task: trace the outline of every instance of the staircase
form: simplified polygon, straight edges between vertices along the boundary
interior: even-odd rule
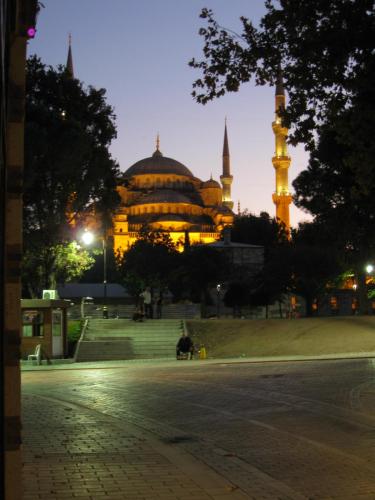
[[[176,354],[176,344],[183,331],[183,321],[170,319],[152,320],[147,320],[143,322],[137,322],[127,319],[90,319],[83,339],[77,344],[76,361],[92,361],[138,359],[174,358]]]

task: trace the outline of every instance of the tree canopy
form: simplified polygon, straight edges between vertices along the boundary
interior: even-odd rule
[[[141,232],[140,237],[125,253],[117,255],[117,264],[120,278],[134,298],[138,297],[140,292],[148,286],[152,288],[154,292],[158,290],[161,294],[165,288],[168,288],[179,265],[181,256],[168,233],[149,231],[145,230]]]
[[[375,6],[373,0],[279,0],[265,0],[266,11],[257,28],[247,17],[242,17],[242,32],[237,34],[220,26],[211,10],[203,8],[201,16],[207,24],[199,31],[204,40],[204,58],[200,61],[193,59],[189,65],[202,71],[202,76],[193,83],[193,97],[203,104],[228,92],[234,92],[253,78],[258,85],[274,85],[280,67],[289,99],[286,109],[281,112],[282,122],[292,130],[289,140],[294,144],[301,142],[311,151],[309,166],[294,182],[296,205],[313,214],[315,223],[331,238],[331,247],[338,249],[349,265],[356,269],[362,297],[365,297],[363,268],[368,259],[373,258],[375,247],[374,227],[375,215],[374,197],[375,193],[375,143],[373,139],[375,124],[375,52],[372,47],[375,36]],[[319,260],[314,249],[310,255],[312,260]]]
[[[270,248],[276,245],[287,241],[287,234],[284,227],[277,222],[275,218],[271,218],[267,212],[261,212],[259,216],[249,213],[246,211],[237,216],[236,214],[231,231],[231,239],[236,242],[264,246],[266,255]]]
[[[314,128],[344,110],[352,107],[354,99],[365,92],[374,92],[373,81],[375,58],[372,41],[375,36],[375,8],[372,0],[303,0],[265,0],[266,12],[257,28],[247,17],[241,17],[242,29],[240,35],[219,25],[212,10],[205,8],[200,14],[207,24],[199,30],[204,40],[204,59],[200,61],[192,59],[189,65],[202,71],[202,76],[194,82],[193,96],[203,104],[228,92],[235,92],[244,83],[254,78],[256,83],[262,85],[275,83],[279,64],[282,68],[285,86],[288,91],[289,103],[283,119],[294,124],[293,142],[311,142]]]
[[[85,88],[80,81],[69,77],[63,67],[55,69],[42,63],[38,57],[34,56],[27,60],[26,85],[24,198],[24,234],[25,256],[29,260],[50,248],[71,241],[73,237],[71,223],[79,224],[89,212],[92,216],[99,213],[107,228],[110,223],[110,215],[119,200],[116,190],[117,163],[111,158],[108,148],[116,133],[113,110],[106,102],[104,89]],[[48,276],[52,275],[56,261],[52,258],[47,260],[43,272],[44,282],[48,282]],[[32,262],[28,262],[24,269],[32,267]]]

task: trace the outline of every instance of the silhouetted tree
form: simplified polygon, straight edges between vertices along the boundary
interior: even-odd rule
[[[360,157],[362,162],[360,169],[356,166],[357,161],[352,158],[359,151],[354,151],[350,143],[344,144],[337,131],[337,126],[342,121],[336,118],[334,126],[328,125],[322,128],[316,150],[312,153],[307,170],[303,171],[296,179],[293,184],[296,192],[295,200],[296,204],[312,213],[319,231],[320,239],[324,235],[334,253],[340,253],[342,262],[346,265],[346,269],[352,269],[358,281],[359,304],[361,313],[366,313],[368,308],[367,293],[365,277],[365,267],[367,263],[372,261],[375,250],[375,171],[373,164],[375,149],[373,142],[369,138],[367,145],[363,145]],[[349,110],[342,118],[343,128],[352,128],[354,135],[356,123]],[[367,114],[363,113],[363,118],[371,127],[375,127],[375,118],[367,119]],[[367,186],[363,184],[367,177]]]
[[[158,290],[160,292],[169,287],[175,271],[180,265],[181,256],[168,233],[158,232],[154,232],[145,230],[140,233],[140,238],[131,246],[129,250],[117,256],[117,265],[120,278],[134,298],[138,297],[140,292],[147,286],[151,287],[154,291]]]
[[[184,281],[191,291],[192,296],[199,297],[201,305],[201,313],[202,317],[206,317],[206,306],[209,295],[209,288],[215,286],[226,278],[230,270],[230,266],[225,255],[219,250],[203,245],[195,245],[186,250],[183,255],[183,265],[185,276]]]
[[[116,133],[113,110],[105,101],[105,90],[91,88],[85,89],[80,81],[68,77],[63,66],[56,69],[45,65],[34,55],[27,61],[25,139],[24,204],[24,239],[25,253],[24,280],[30,285],[32,279],[39,293],[41,288],[52,286],[52,278],[56,271],[57,259],[56,247],[67,244],[74,238],[70,224],[73,220],[77,223],[89,213],[100,214],[105,228],[109,227],[112,212],[119,202],[116,186],[117,165],[111,157],[108,148]],[[27,270],[38,266],[38,279],[35,283],[35,276],[27,275]]]
[[[250,293],[249,284],[245,282],[233,282],[229,284],[224,296],[224,303],[226,307],[231,307],[233,310],[233,317],[242,317],[242,308],[250,304]]]

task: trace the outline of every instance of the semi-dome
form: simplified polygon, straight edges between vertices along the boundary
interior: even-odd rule
[[[192,199],[186,196],[182,193],[169,189],[161,189],[156,191],[155,191],[139,198],[134,202],[134,205],[139,205],[155,203],[183,203],[192,204]]]
[[[211,178],[211,179],[202,183],[202,188],[217,188],[221,189],[221,187],[219,183]]]
[[[173,174],[191,177],[194,177],[191,171],[181,163],[171,158],[164,157],[161,152],[157,149],[152,156],[141,160],[132,165],[132,166],[124,172],[124,177],[131,177],[136,175],[157,174]]]

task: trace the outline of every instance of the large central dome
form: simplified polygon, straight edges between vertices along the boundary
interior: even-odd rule
[[[132,166],[124,172],[124,177],[130,177],[138,175],[157,174],[173,174],[191,177],[194,177],[189,169],[181,163],[173,159],[163,156],[161,152],[157,149],[152,156],[141,160],[132,165]]]

